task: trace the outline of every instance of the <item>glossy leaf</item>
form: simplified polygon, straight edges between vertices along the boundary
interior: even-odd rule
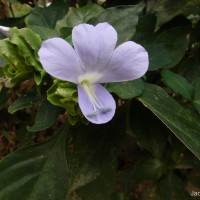
[[[101,22],[105,22],[105,21],[109,23],[117,30],[118,36],[118,44],[119,44],[130,39],[134,34],[136,30],[136,26],[138,22],[139,16],[144,7],[144,4],[137,4],[139,5],[129,6],[120,6],[106,9],[97,16],[88,21],[90,22],[88,23],[96,24]]]
[[[182,76],[175,73],[169,70],[163,70],[161,73],[161,74],[163,78],[164,83],[175,92],[179,94],[185,98],[186,99],[191,100],[193,95],[194,90],[191,84],[183,77]]]
[[[110,91],[108,92],[112,92],[118,95],[120,98],[125,99],[130,99],[135,97],[141,95],[144,89],[144,85],[142,79],[138,79],[138,80],[129,81],[120,83],[108,83],[106,86],[106,88]]]
[[[28,125],[27,130],[31,132],[35,132],[46,129],[53,125],[56,121],[59,115],[63,110],[60,108],[53,105],[47,101],[45,101],[39,106],[38,111],[36,116],[34,125],[33,126],[29,126]]]
[[[181,141],[199,158],[200,158],[200,142],[199,144],[200,136],[200,127],[199,122],[195,119],[191,113],[190,113],[169,96],[167,94],[164,90],[157,86],[146,84],[145,89],[142,96],[141,95],[138,99],[148,108],[167,126],[178,138]]]

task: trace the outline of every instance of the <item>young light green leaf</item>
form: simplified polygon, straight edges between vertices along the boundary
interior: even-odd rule
[[[163,70],[161,73],[161,74],[163,78],[164,83],[175,92],[179,94],[183,97],[188,100],[191,100],[193,95],[194,89],[192,85],[183,77],[182,76],[175,73],[169,70]]]
[[[185,109],[173,99],[169,97],[165,91],[159,87],[154,85],[146,84],[145,89],[143,93],[138,99],[158,117],[173,133],[177,136],[179,140],[183,142],[188,149],[192,152],[199,158],[200,158],[200,126],[198,121],[194,118],[192,114]]]
[[[11,44],[9,40],[10,39],[2,39],[4,40],[0,40],[0,55],[4,58],[5,58],[6,61],[10,63],[9,64],[15,67],[16,65],[17,67],[20,66],[23,70],[24,66],[24,61],[23,57],[19,54],[17,47]]]

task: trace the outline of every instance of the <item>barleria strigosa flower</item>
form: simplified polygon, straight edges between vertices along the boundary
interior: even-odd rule
[[[111,120],[114,115],[116,107],[116,103],[112,96],[100,83],[115,82],[119,82],[137,79],[144,75],[147,71],[149,62],[148,59],[148,54],[142,46],[131,41],[128,41],[120,45],[115,49],[117,38],[117,32],[112,26],[107,23],[100,23],[95,26],[87,24],[81,24],[73,28],[72,33],[72,40],[74,48],[67,42],[63,39],[59,38],[52,38],[43,42],[39,52],[40,60],[46,72],[54,77],[65,81],[69,81],[78,84],[78,100],[79,106],[84,116],[91,122],[97,124],[102,124]]]

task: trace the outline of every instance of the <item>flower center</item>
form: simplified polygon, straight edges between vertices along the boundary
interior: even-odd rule
[[[102,77],[102,75],[100,73],[96,72],[89,72],[91,73],[86,73],[79,76],[78,78],[78,82],[81,84],[83,82],[87,82],[89,84],[93,84],[98,82]]]

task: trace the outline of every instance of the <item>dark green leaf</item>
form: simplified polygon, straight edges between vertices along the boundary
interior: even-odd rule
[[[5,89],[1,89],[0,87],[0,110],[5,107],[7,106],[8,94],[8,90],[4,88]]]
[[[63,0],[55,0],[50,6],[42,8],[40,7],[36,7],[32,9],[30,14],[26,21],[27,26],[39,26],[48,28],[53,29],[55,28],[56,22],[64,16],[68,9],[68,4]]]
[[[160,0],[156,1],[150,1],[148,2],[149,6],[148,5],[147,10],[149,10],[154,13],[155,13],[158,19],[158,25],[164,24],[176,16],[179,15],[183,14],[187,16],[187,15],[191,14],[198,15],[200,11],[200,2],[197,0],[189,0],[191,1],[185,0],[176,0],[178,1],[170,0]]]
[[[85,6],[80,8],[73,8],[70,10],[69,11],[65,18],[59,21],[58,22],[57,27],[73,27],[79,24],[86,22],[93,17],[96,16],[104,10],[104,9],[96,4],[95,4],[90,3]]]
[[[130,81],[118,83],[108,83],[106,86],[107,89],[111,92],[113,92],[119,96],[120,98],[125,99],[130,99],[135,97],[141,95],[144,89],[144,85],[142,79],[138,79],[136,80]]]
[[[184,76],[182,77],[185,77],[188,81],[192,82],[193,81],[199,77],[200,77],[200,68],[199,70],[200,63],[200,59],[198,53],[196,56],[188,57],[185,58],[180,64],[181,69],[180,70],[180,74]]]
[[[199,123],[194,116],[180,105],[174,100],[168,96],[166,92],[159,87],[154,85],[146,84],[146,86],[142,96],[139,97],[139,100],[148,108],[167,126],[179,139],[181,141],[199,158],[200,158],[200,127]]]
[[[111,122],[104,125],[97,126],[92,124],[88,126],[76,126],[72,132],[73,138],[72,143],[72,147],[71,151],[68,151],[66,157],[67,157],[67,161],[70,165],[71,174],[69,182],[70,184],[68,188],[68,196],[75,190],[77,194],[82,200],[100,200],[109,199],[115,184],[116,172],[116,160],[118,151],[117,150],[121,142],[125,132],[125,127],[126,121],[124,116],[125,114],[125,109],[119,110],[119,111]]]
[[[163,78],[164,83],[175,92],[179,94],[185,98],[186,99],[191,100],[194,90],[192,85],[183,77],[182,76],[175,73],[169,70],[163,70],[161,73],[161,74]]]
[[[66,196],[67,175],[68,167],[66,161],[65,153],[66,149],[66,139],[69,135],[68,128],[64,128],[52,138],[43,143],[37,144],[32,145],[21,149],[14,152],[8,156],[0,162],[0,199],[5,200],[14,200],[18,199],[23,200],[64,200]]]
[[[41,39],[44,40],[49,39],[47,38],[58,37],[61,35],[55,30],[53,30],[49,28],[40,26],[29,26],[29,28],[37,34],[40,35]]]
[[[46,129],[53,125],[56,121],[59,115],[64,110],[58,107],[53,105],[47,101],[45,101],[39,106],[35,121],[35,122],[33,126],[29,126],[28,125],[27,130],[31,132],[35,132]]]
[[[200,78],[199,78],[195,80],[193,84],[194,86],[194,93],[193,100],[192,101],[194,106],[199,113],[200,115]]]
[[[145,45],[153,42],[156,37],[156,34],[154,34],[156,22],[156,17],[153,15],[144,15],[146,16],[141,15],[139,18],[139,21],[136,27],[136,32],[132,38],[131,40],[138,43],[142,45]]]
[[[170,29],[163,32],[155,39],[154,43],[148,46],[147,45],[147,50],[149,53],[150,63],[149,70],[153,71],[162,68],[171,68],[173,67],[180,62],[186,51],[188,43],[188,39],[186,38],[187,32],[186,28],[184,27],[176,27],[171,29]]]
[[[107,22],[111,24],[117,31],[118,33],[118,44],[120,44],[125,41],[130,39],[134,34],[136,30],[136,26],[138,22],[139,16],[144,7],[144,4],[137,4],[139,5],[129,6],[120,6],[106,9],[97,16],[88,21],[90,22],[88,23],[96,24],[102,22]]]
[[[143,149],[145,149],[152,154],[155,158],[162,159],[164,151],[170,131],[169,130],[151,111],[142,105],[139,101],[135,100],[133,100],[131,105],[130,114],[130,125],[133,133],[137,140],[138,145]]]
[[[179,200],[186,200],[190,199],[190,198],[189,194],[185,191],[184,187],[181,181],[173,172],[169,172],[166,176],[161,179],[158,186],[158,192],[160,196],[161,199],[164,200],[174,199]]]
[[[36,96],[32,94],[26,94],[26,95],[19,97],[13,104],[9,106],[8,111],[8,112],[12,114],[19,110],[30,107],[34,104],[37,104],[41,102],[41,99],[40,99]]]
[[[60,28],[59,31],[61,34],[63,38],[66,38],[71,36],[72,32],[72,28],[66,27],[62,27],[64,28]]]

